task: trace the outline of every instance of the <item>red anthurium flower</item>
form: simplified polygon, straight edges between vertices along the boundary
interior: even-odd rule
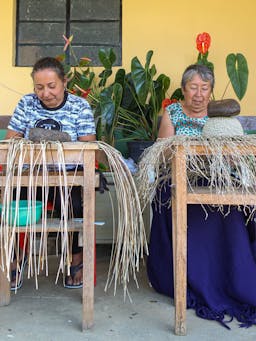
[[[81,97],[86,98],[87,98],[88,94],[90,93],[91,89],[87,89],[86,91],[82,92],[82,93]]]
[[[177,101],[178,100],[174,99],[165,98],[162,102],[162,108],[164,109],[168,106],[173,103],[176,103]]]
[[[90,88],[85,90],[80,87],[76,84],[73,86],[78,89],[81,93],[81,97],[86,98],[87,98],[88,94],[92,91],[91,90]]]
[[[204,32],[200,34],[199,33],[196,39],[197,50],[201,53],[204,54],[206,54],[209,49],[211,42],[211,38],[209,34],[205,32]]]
[[[68,47],[72,41],[73,39],[73,35],[71,35],[68,39],[64,34],[63,37],[65,41],[65,45],[63,49],[63,51],[66,51]]]

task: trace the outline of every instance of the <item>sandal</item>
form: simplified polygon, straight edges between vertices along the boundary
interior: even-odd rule
[[[70,276],[72,279],[73,280],[78,271],[82,269],[83,267],[83,263],[81,263],[79,264],[74,266],[70,266]],[[82,288],[83,286],[83,282],[81,282],[78,284],[67,284],[67,280],[69,276],[66,276],[64,286],[66,288],[73,289]]]
[[[15,285],[13,286],[11,285],[10,291],[15,291],[21,288],[23,284],[23,280],[24,270],[26,266],[27,262],[27,257],[25,257],[23,263],[22,262],[20,270],[14,269],[11,272],[11,282],[15,282]],[[18,275],[18,282],[16,282],[16,275]]]

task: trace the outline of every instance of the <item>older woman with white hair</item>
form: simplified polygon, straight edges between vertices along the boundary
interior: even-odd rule
[[[229,329],[227,322],[235,318],[240,322],[240,326],[248,327],[256,323],[256,284],[255,223],[252,219],[246,224],[248,218],[243,211],[233,207],[224,214],[214,207],[202,209],[201,205],[188,205],[187,212],[188,263],[187,276],[187,307],[195,309],[197,315],[203,318],[217,321]],[[175,135],[182,135],[197,136],[201,135],[204,125],[208,119],[207,108],[214,85],[214,76],[212,71],[203,65],[194,64],[188,67],[184,72],[181,83],[184,100],[170,105],[166,108],[161,121],[159,132],[159,138],[165,138]],[[170,186],[161,186],[156,195],[156,199],[153,203],[153,217],[151,231],[148,262],[147,267],[149,280],[155,290],[170,297],[174,297],[173,272],[172,229],[172,211],[168,205],[159,206],[159,201],[166,204],[170,197]],[[229,315],[230,318],[225,319],[225,315]]]

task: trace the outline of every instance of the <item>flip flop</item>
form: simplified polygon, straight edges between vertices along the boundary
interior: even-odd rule
[[[83,268],[83,263],[81,263],[79,264],[74,266],[70,266],[70,275],[72,279],[73,280],[77,272]],[[65,280],[64,287],[70,289],[75,289],[82,288],[83,286],[83,282],[79,282],[81,283],[75,285],[73,284],[67,284],[67,280],[69,276],[66,276]]]
[[[19,279],[18,283],[13,288],[12,285],[10,291],[15,291],[21,288],[23,284],[23,280],[24,270],[26,266],[27,262],[27,257],[25,257],[21,267],[20,271],[17,272],[17,269],[12,270],[11,273],[11,282],[17,281],[16,280],[16,275],[18,275]]]

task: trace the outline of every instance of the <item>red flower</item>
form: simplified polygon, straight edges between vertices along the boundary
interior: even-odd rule
[[[209,34],[205,32],[204,32],[200,34],[199,33],[196,39],[197,50],[204,55],[205,54],[206,54],[209,49],[211,42],[211,38]]]
[[[86,98],[87,98],[88,94],[92,91],[91,90],[90,88],[85,90],[80,87],[76,84],[73,86],[78,89],[81,93],[81,97]]]
[[[86,98],[87,98],[88,95],[91,91],[91,89],[86,89],[88,90],[83,91],[81,97]]]
[[[171,104],[174,103],[178,102],[177,99],[173,99],[165,98],[162,102],[162,108],[164,109]]]

